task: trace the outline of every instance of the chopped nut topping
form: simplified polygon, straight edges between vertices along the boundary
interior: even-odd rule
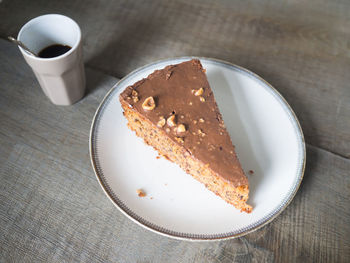
[[[166,80],[167,80],[171,77],[172,73],[172,71],[168,71],[170,72],[166,73]]]
[[[194,132],[191,133],[194,135],[196,135],[196,133]]]
[[[160,119],[157,124],[158,127],[163,127],[165,125],[166,121],[164,117],[162,116],[161,115]]]
[[[168,117],[167,121],[167,125],[171,127],[175,126],[176,125],[175,116],[176,115],[170,115],[172,116]]]
[[[138,94],[136,90],[132,90],[132,94],[131,92],[132,97],[134,97],[138,96]]]
[[[198,141],[197,143],[199,146],[200,142],[200,141]]]
[[[200,99],[201,102],[205,102],[205,98],[201,96]]]
[[[184,115],[181,115],[180,118],[183,119],[184,117]]]
[[[189,104],[191,107],[193,103],[191,102],[189,102]]]
[[[203,138],[206,134],[200,129],[198,129],[198,134],[202,136]]]
[[[168,128],[166,128],[166,132],[169,133],[170,131],[170,129]]]
[[[136,90],[132,90],[132,91],[131,95],[133,100],[135,103],[139,101],[138,94]]]
[[[202,117],[201,119],[200,117],[199,122],[204,123],[204,119]]]
[[[149,111],[147,110],[152,110],[156,107],[155,102],[152,96],[151,96],[147,98],[146,98],[142,105],[142,107],[143,109]]]
[[[139,197],[145,197],[146,195],[146,193],[141,189],[137,189],[137,191],[136,191]]]
[[[176,130],[178,134],[179,133],[182,133],[186,131],[186,129],[184,125],[183,124],[179,124],[181,125],[178,125]]]
[[[197,120],[193,120],[193,123],[196,124],[197,124]]]
[[[201,88],[197,90],[192,90],[192,92],[195,96],[199,96],[203,94],[204,90],[205,89]]]
[[[220,135],[223,135],[222,131],[221,133],[220,131]]]
[[[179,137],[175,137],[176,140],[180,143],[184,143],[184,142],[183,138]]]

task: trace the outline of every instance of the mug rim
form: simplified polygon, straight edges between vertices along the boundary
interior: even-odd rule
[[[47,14],[39,16],[38,16],[30,20],[23,25],[20,30],[17,37],[17,40],[21,41],[21,37],[24,31],[33,23],[37,20],[42,19],[45,17],[52,16],[56,16],[69,20],[74,25],[77,30],[77,34],[78,34],[77,40],[68,52],[58,56],[50,58],[46,58],[36,57],[32,55],[29,54],[29,53],[19,46],[18,46],[21,52],[25,55],[31,58],[41,61],[52,61],[56,60],[61,59],[68,56],[76,50],[79,45],[81,41],[81,30],[78,24],[71,18],[67,16],[60,14]]]

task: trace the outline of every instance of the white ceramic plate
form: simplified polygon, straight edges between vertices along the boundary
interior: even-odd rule
[[[199,58],[206,71],[208,79],[244,170],[250,182],[250,197],[248,203],[254,207],[251,214],[242,213],[209,191],[200,183],[184,172],[176,165],[162,158],[156,159],[157,153],[127,128],[127,122],[123,115],[118,96],[126,87],[147,76],[155,70],[191,59],[193,57],[184,57],[156,62],[135,70],[117,83],[105,97],[96,113],[92,124],[90,138],[90,151],[92,164],[98,180],[108,197],[126,216],[148,229],[167,236],[183,239],[196,240],[211,240],[242,236],[268,223],[284,210],[297,192],[303,176],[305,164],[305,146],[302,131],[295,115],[289,105],[275,89],[261,78],[248,70],[226,62],[205,58]],[[141,188],[146,192],[147,196],[142,198],[138,197],[136,190]],[[248,170],[252,170],[255,174],[249,175]]]

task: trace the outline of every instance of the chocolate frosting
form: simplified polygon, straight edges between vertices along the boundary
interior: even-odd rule
[[[157,70],[146,78],[139,81],[133,85],[128,87],[121,93],[120,98],[129,104],[129,106],[151,121],[154,125],[163,130],[172,140],[185,148],[194,157],[210,167],[210,169],[227,182],[235,186],[244,185],[248,185],[248,181],[244,174],[236,155],[229,135],[226,129],[212,92],[206,77],[205,71],[202,66],[199,60],[194,59],[180,64],[167,66],[162,70]],[[156,106],[151,110],[145,110],[142,106],[147,97],[153,97]],[[167,120],[171,115],[175,115],[174,121],[176,125],[170,126],[166,123],[160,128],[159,121],[163,118]],[[182,123],[186,130],[180,133],[177,128]]]

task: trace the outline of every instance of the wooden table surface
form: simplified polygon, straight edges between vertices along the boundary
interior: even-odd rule
[[[1,0],[0,8],[0,262],[349,262],[350,252],[350,1],[296,1],[257,1],[148,1],[66,0],[58,1],[36,0]],[[303,182],[293,201],[281,215],[268,225],[241,238],[207,243],[178,241],[152,233],[135,224],[119,212],[104,194],[95,177],[90,164],[88,145],[89,130],[93,116],[103,97],[119,78],[138,67],[160,59],[184,55],[192,55],[218,58],[246,67],[267,80],[287,99],[301,122],[307,145],[307,163]],[[22,25],[31,18],[48,13],[59,13],[71,16],[82,28],[88,92],[84,99],[72,106],[60,107],[50,103],[41,90],[31,70],[24,61],[17,48],[4,39],[9,35],[16,36]]]

